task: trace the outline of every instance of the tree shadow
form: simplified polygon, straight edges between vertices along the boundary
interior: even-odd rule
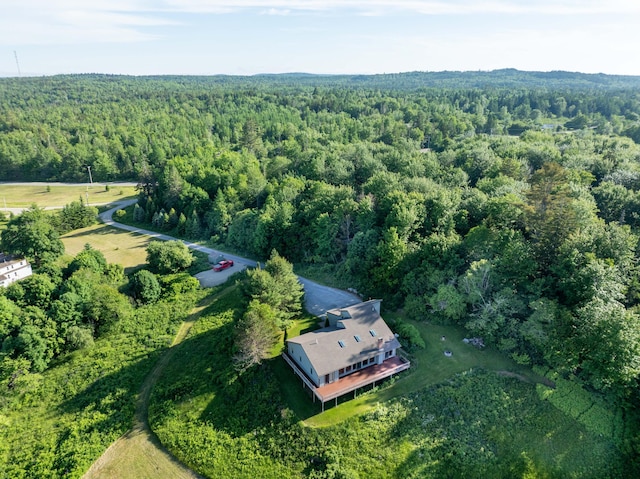
[[[281,409],[280,392],[272,370],[267,364],[258,365],[239,374],[235,371],[232,362],[235,321],[228,321],[220,324],[215,328],[187,338],[179,345],[152,393],[150,412],[150,422],[162,421],[162,405],[167,401],[177,406],[183,402],[205,398],[208,402],[199,415],[199,420],[212,425],[215,429],[223,431],[233,437],[238,437],[255,430],[267,426],[278,417]]]
[[[102,225],[96,229],[94,225],[87,228],[83,228],[74,232],[68,233],[62,236],[66,238],[80,238],[85,236],[96,235],[110,235],[131,236],[129,235],[144,237],[145,235],[138,233],[120,229],[107,225]]]
[[[113,441],[130,430],[133,424],[138,396],[142,384],[164,350],[159,350],[133,360],[130,364],[110,373],[102,374],[88,386],[60,403],[56,409],[56,414],[61,416],[56,439],[55,454],[56,458],[54,468],[61,476],[66,476],[70,471],[85,472]]]
[[[107,433],[124,428],[124,433],[131,425],[136,406],[136,400],[142,384],[159,357],[166,350],[159,350],[146,355],[140,355],[140,359],[134,360],[131,364],[111,373],[103,374],[86,388],[61,403],[58,407],[58,412],[64,414],[76,414],[89,411],[93,415],[97,414],[104,417],[101,421],[92,423],[91,430]]]

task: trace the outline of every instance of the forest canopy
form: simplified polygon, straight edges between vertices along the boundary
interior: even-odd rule
[[[92,75],[0,80],[0,180],[85,181],[89,165],[95,181],[138,180],[140,197],[132,215],[137,222],[186,238],[203,240],[265,260],[274,250],[296,264],[330,271],[341,285],[355,288],[364,296],[384,297],[388,308],[402,308],[410,318],[459,325],[522,363],[549,366],[596,389],[629,400],[637,395],[640,366],[640,285],[637,267],[640,218],[640,78],[574,74],[564,72],[534,73],[505,70],[493,72],[458,73],[454,72],[364,76],[149,77],[143,78]]]

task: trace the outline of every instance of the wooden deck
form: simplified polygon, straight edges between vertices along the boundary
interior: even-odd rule
[[[365,386],[386,378],[392,375],[407,369],[410,367],[410,362],[397,356],[385,360],[382,364],[366,367],[346,376],[342,377],[338,381],[316,388],[316,392],[320,400],[324,402],[331,400]]]
[[[405,370],[410,367],[410,363],[407,359],[397,356],[385,360],[382,364],[370,366],[357,371],[341,378],[337,381],[317,388],[310,380],[304,372],[298,368],[291,358],[285,353],[283,356],[286,362],[293,368],[295,373],[302,379],[304,383],[312,392],[322,403],[322,409],[324,412],[324,403],[330,400],[335,399],[343,395],[369,385]]]

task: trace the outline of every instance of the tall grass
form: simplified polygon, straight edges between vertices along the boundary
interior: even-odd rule
[[[348,416],[338,423],[320,428],[306,427],[297,413],[307,414],[314,409],[311,399],[301,397],[292,387],[297,382],[278,357],[274,358],[240,375],[235,372],[229,359],[233,349],[232,338],[241,303],[238,291],[231,288],[225,296],[209,307],[176,352],[174,359],[158,382],[151,398],[150,423],[162,442],[182,461],[207,477],[246,478],[310,477],[315,478],[356,477],[397,478],[464,477],[474,478],[523,477],[631,477],[636,472],[612,439],[595,434],[548,402],[539,398],[534,384],[502,376],[481,367],[501,368],[505,366],[492,351],[477,351],[488,356],[478,367],[460,372],[452,365],[430,373],[437,366],[422,356],[413,377],[418,381],[418,388],[401,386],[402,394],[382,402],[376,390],[361,396],[369,404],[364,413]],[[392,386],[410,382],[412,376],[408,375]],[[436,348],[428,334],[424,339],[428,347]],[[345,407],[345,402],[332,411]]]

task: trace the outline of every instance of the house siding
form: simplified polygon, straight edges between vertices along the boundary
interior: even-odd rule
[[[312,381],[316,386],[320,386],[324,384],[324,377],[319,378],[317,372],[313,367],[309,359],[303,349],[301,345],[294,343],[288,343],[288,351],[289,355],[300,368]]]
[[[26,259],[12,260],[8,260],[6,256],[0,254],[0,280],[0,286],[6,287],[14,282],[32,275],[32,270],[31,266]]]

